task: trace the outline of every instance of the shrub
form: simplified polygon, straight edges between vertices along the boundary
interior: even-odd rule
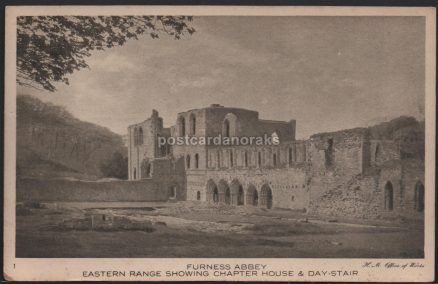
[[[105,177],[112,177],[122,179],[127,179],[128,175],[128,158],[123,156],[120,152],[115,152],[110,159],[109,159],[105,161],[100,165],[100,169],[102,173]]]

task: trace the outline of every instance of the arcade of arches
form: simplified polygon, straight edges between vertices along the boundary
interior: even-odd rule
[[[271,188],[268,184],[262,185],[259,190],[253,185],[251,184],[245,188],[238,180],[234,180],[229,184],[224,180],[220,180],[217,184],[211,179],[207,182],[206,191],[206,201],[213,203],[219,203],[239,206],[243,205],[252,206],[257,206],[270,209],[273,203],[273,196]],[[196,194],[198,195],[200,200],[200,191]]]

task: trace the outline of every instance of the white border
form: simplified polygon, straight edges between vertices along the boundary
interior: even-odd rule
[[[387,281],[393,282],[434,281],[434,272],[435,190],[435,142],[435,111],[436,107],[435,92],[435,27],[436,15],[435,8],[343,7],[291,7],[219,6],[46,6],[28,6],[16,7],[8,6],[6,10],[6,44],[5,55],[6,59],[5,86],[5,138],[4,227],[4,271],[6,279],[23,280],[166,280],[190,280],[194,281],[203,280],[284,281]],[[144,259],[135,258],[101,259],[86,258],[68,259],[37,259],[15,258],[15,182],[16,104],[15,64],[16,60],[16,17],[20,15],[142,15],[147,14],[176,15],[191,15],[195,16],[208,15],[283,16],[426,16],[426,99],[425,103],[426,131],[425,187],[432,190],[426,191],[425,236],[425,259],[412,260],[391,259],[387,260],[396,263],[416,262],[424,264],[425,269],[411,269],[399,270],[379,268],[369,269],[360,269],[366,259],[235,259],[213,259],[160,258]],[[271,270],[284,270],[305,271],[310,268],[314,270],[359,270],[359,275],[355,277],[278,277],[274,279],[266,277],[246,278],[211,277],[173,278],[166,277],[145,279],[137,278],[111,278],[87,279],[82,276],[82,271],[99,270],[185,270],[186,263],[228,263],[232,264],[251,263],[260,263],[267,264]],[[385,262],[385,259],[367,259],[377,261]]]

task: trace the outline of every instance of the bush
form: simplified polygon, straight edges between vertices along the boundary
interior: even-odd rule
[[[101,173],[106,177],[112,177],[120,179],[127,179],[128,177],[128,158],[123,156],[120,152],[115,152],[110,159],[102,163],[100,166]]]

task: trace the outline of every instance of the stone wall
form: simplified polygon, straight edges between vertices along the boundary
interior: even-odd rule
[[[207,193],[208,195],[207,185],[209,181],[213,181],[216,186],[220,184],[226,184],[231,190],[232,184],[237,184],[241,185],[246,196],[250,187],[255,189],[260,199],[262,187],[268,185],[272,192],[272,207],[278,208],[301,209],[307,208],[309,200],[308,188],[306,182],[306,175],[303,168],[289,168],[285,169],[241,169],[219,170],[202,170],[189,172],[187,176],[187,200],[197,200],[199,191],[201,201],[208,201]],[[248,205],[246,199],[245,199],[244,205]]]
[[[168,187],[161,182],[158,182],[151,179],[138,181],[124,181],[96,182],[80,181],[37,179],[19,179],[16,186],[17,192],[17,202],[32,200],[30,201],[42,201],[51,202],[55,201],[62,202],[106,202],[110,201],[117,202],[140,201],[167,201],[169,198],[169,191],[164,189]]]
[[[376,218],[380,215],[381,209],[380,194],[378,190],[378,183],[374,177],[357,176],[346,182],[336,179],[329,180],[325,179],[321,179],[319,181],[314,181],[311,186],[311,201],[309,211],[311,214],[315,214],[325,216],[359,218]],[[323,191],[318,191],[319,194],[313,194],[314,190],[318,190],[318,187],[324,187],[327,189]]]
[[[363,152],[362,148],[363,140],[363,133],[358,131],[351,131],[349,132],[339,132],[314,135],[309,142],[308,154],[311,170],[314,175],[323,174],[327,172],[341,173],[345,176],[353,176],[362,172],[362,164]]]
[[[400,150],[399,145],[396,141],[380,140],[371,140],[370,143],[370,166],[379,166],[390,160],[396,160],[400,159]]]
[[[369,172],[367,176],[361,174],[347,178],[333,175],[312,177],[310,185],[310,203],[309,212],[319,215],[332,216],[346,216],[354,218],[391,218],[404,217],[410,219],[419,219],[423,218],[423,211],[418,208],[418,200],[415,200],[415,190],[417,186],[424,185],[424,173],[421,169],[425,166],[419,161],[406,161],[395,160],[387,162],[373,172]]]
[[[169,157],[157,158],[151,161],[151,177],[133,181],[110,181],[104,182],[82,181],[74,181],[58,179],[21,179],[17,180],[17,198],[19,201],[26,200],[57,201],[145,201],[186,200],[186,177],[184,163],[183,159],[175,160]]]

